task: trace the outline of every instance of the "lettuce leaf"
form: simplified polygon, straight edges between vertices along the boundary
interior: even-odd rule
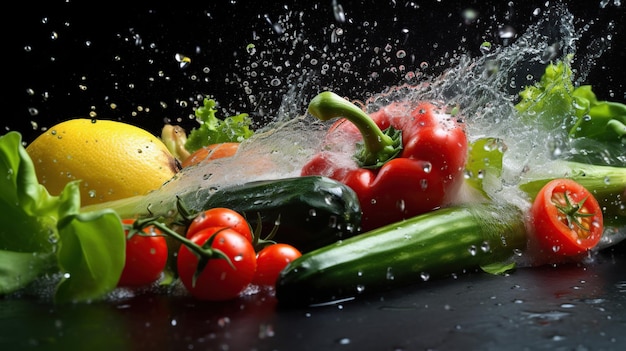
[[[565,131],[570,138],[588,138],[600,141],[617,142],[623,145],[626,144],[626,105],[620,103],[607,101],[599,101],[589,85],[574,86],[574,75],[570,65],[572,57],[568,56],[564,60],[548,65],[540,81],[533,85],[525,88],[520,94],[521,100],[514,106],[526,121],[534,126],[542,126],[554,132]]]
[[[0,137],[0,173],[5,174],[0,180],[0,261],[0,294],[8,294],[25,288],[38,278],[51,274],[58,274],[61,278],[56,288],[54,298],[58,302],[71,302],[88,301],[100,298],[115,288],[124,265],[126,240],[124,230],[119,217],[114,211],[108,209],[95,212],[81,213],[80,208],[79,182],[70,182],[58,197],[50,195],[44,186],[38,183],[33,163],[22,144],[21,135],[17,132],[10,132]]]
[[[246,113],[228,117],[222,120],[216,117],[217,107],[216,101],[205,97],[203,101],[203,106],[198,107],[195,112],[197,119],[201,123],[199,127],[192,130],[189,135],[185,143],[185,148],[191,153],[207,145],[228,142],[241,142],[254,134],[250,128],[252,121]]]

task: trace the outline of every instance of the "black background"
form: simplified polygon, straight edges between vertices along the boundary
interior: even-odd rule
[[[555,6],[556,2],[522,1],[338,1],[345,13],[346,21],[342,23],[335,18],[331,0],[320,2],[291,1],[266,3],[229,0],[206,2],[200,7],[183,6],[179,3],[145,6],[51,1],[44,4],[23,3],[13,12],[4,12],[5,35],[9,40],[10,49],[5,52],[5,93],[3,97],[5,130],[20,130],[26,142],[57,122],[76,117],[94,116],[98,118],[117,119],[142,126],[158,134],[164,122],[174,122],[188,129],[195,126],[193,108],[201,95],[214,96],[227,114],[248,112],[261,124],[275,113],[283,95],[305,69],[319,70],[324,62],[330,66],[321,83],[353,98],[363,98],[401,81],[403,74],[392,70],[403,65],[408,70],[417,70],[422,62],[430,63],[426,73],[434,73],[445,66],[445,53],[464,52],[479,56],[479,46],[484,40],[499,45],[507,44],[498,36],[498,29],[504,25],[511,26],[519,34],[537,20],[536,8],[541,12]],[[614,24],[611,48],[597,59],[587,78],[601,99],[623,101],[626,72],[621,66],[626,58],[624,31],[625,9],[610,2],[604,7],[598,2],[573,2],[567,6],[575,16],[578,28],[591,22],[590,28],[601,36],[611,20]],[[191,64],[183,70],[175,58],[178,52],[191,58]],[[468,8],[478,12],[477,20],[467,22],[461,14]],[[581,55],[593,52],[584,37],[578,45]],[[337,28],[343,30],[339,43],[332,43],[332,31]],[[257,51],[251,55],[245,50],[251,42]],[[394,52],[405,49],[406,57],[398,58]],[[274,78],[280,79],[281,85],[271,85]],[[348,70],[341,69],[347,61],[350,65]],[[316,66],[310,63],[311,59],[318,59]],[[270,24],[282,24],[278,29]]]

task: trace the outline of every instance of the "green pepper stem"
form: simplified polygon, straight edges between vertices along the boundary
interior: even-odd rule
[[[332,92],[327,91],[319,94],[310,101],[308,108],[308,112],[315,117],[323,121],[327,121],[335,118],[342,117],[354,124],[357,127],[363,138],[363,146],[358,155],[356,155],[358,161],[362,167],[378,167],[387,161],[397,156],[402,147],[401,134],[391,135],[382,131],[371,118],[368,114],[352,103]]]

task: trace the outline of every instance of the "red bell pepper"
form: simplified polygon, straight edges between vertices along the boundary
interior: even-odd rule
[[[445,206],[457,193],[463,181],[468,144],[463,124],[451,115],[443,113],[435,105],[425,102],[414,104],[409,101],[395,102],[369,115],[353,104],[331,92],[322,92],[310,101],[308,112],[324,122],[337,117],[344,117],[332,125],[328,132],[321,152],[314,156],[302,169],[301,175],[323,175],[345,183],[357,193],[362,209],[362,230],[366,231]]]

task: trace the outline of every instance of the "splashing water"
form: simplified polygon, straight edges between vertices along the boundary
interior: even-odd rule
[[[468,136],[472,140],[482,137],[496,137],[505,140],[507,151],[504,161],[503,183],[514,185],[523,168],[530,164],[537,165],[548,161],[546,141],[551,139],[546,133],[530,129],[517,120],[514,108],[518,93],[524,86],[532,84],[540,77],[547,63],[576,53],[576,43],[590,29],[588,25],[576,31],[573,15],[564,7],[556,6],[543,12],[542,17],[523,34],[507,46],[497,47],[490,45],[480,58],[462,54],[454,55],[448,68],[441,75],[429,76],[424,74],[408,76],[396,86],[390,87],[366,100],[366,110],[372,111],[395,100],[419,101],[428,100],[448,109],[456,108],[466,123]],[[321,147],[322,137],[330,123],[319,122],[311,116],[300,113],[313,95],[323,89],[323,66],[284,79],[292,83],[291,88],[285,95],[275,117],[241,146],[239,152],[233,157],[186,168],[160,189],[141,198],[120,200],[117,204],[105,204],[125,214],[144,213],[148,206],[156,213],[168,213],[173,209],[176,196],[182,197],[191,209],[200,209],[210,193],[222,187],[263,179],[277,179],[299,175],[301,167]],[[611,45],[604,40],[605,44],[580,60],[579,80],[584,78],[592,64]],[[523,206],[526,200],[514,192],[513,199]],[[510,199],[512,195],[504,189],[501,195]]]

